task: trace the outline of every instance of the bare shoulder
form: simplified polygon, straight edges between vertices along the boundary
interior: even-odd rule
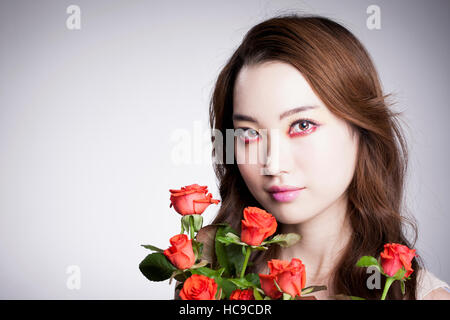
[[[434,290],[433,290],[429,293],[422,299],[426,300],[450,300],[450,292],[443,288],[438,288]]]

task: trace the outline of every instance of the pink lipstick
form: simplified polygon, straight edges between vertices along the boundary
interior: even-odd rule
[[[288,202],[292,201],[297,198],[301,191],[301,190],[305,189],[303,186],[303,188],[291,186],[273,186],[268,189],[268,191],[271,195],[273,199],[279,202]]]

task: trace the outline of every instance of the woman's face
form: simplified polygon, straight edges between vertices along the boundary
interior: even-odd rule
[[[358,139],[357,134],[353,135],[350,126],[343,120],[332,114],[311,88],[301,73],[290,64],[274,61],[251,66],[244,66],[237,76],[234,93],[233,121],[235,130],[240,129],[236,138],[235,149],[236,160],[241,174],[252,194],[264,208],[284,224],[295,224],[304,222],[320,214],[333,206],[347,201],[346,190],[352,179],[356,163]]]

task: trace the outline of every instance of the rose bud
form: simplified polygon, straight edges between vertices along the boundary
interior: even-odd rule
[[[169,240],[172,246],[167,249],[163,252],[169,261],[177,268],[182,270],[190,268],[194,264],[196,259],[193,251],[192,244],[192,240],[188,239],[187,235],[183,234],[179,234],[174,236]]]
[[[241,241],[245,242],[246,244],[256,246],[260,245],[265,239],[275,233],[277,227],[277,223],[275,218],[269,213],[262,209],[255,207],[248,207],[243,210],[244,220],[241,220]]]
[[[215,300],[216,293],[218,287],[214,279],[207,277],[203,275],[194,274],[184,282],[182,290],[180,292],[180,297],[184,300]]]
[[[229,300],[255,300],[255,298],[253,293],[253,289],[245,289],[243,290],[239,289],[235,289],[231,294],[229,298]]]
[[[216,204],[220,202],[220,200],[214,199],[212,198],[212,194],[208,192],[207,186],[201,186],[197,184],[193,184],[188,186],[183,187],[179,190],[171,189],[169,190],[171,194],[170,199],[170,207],[174,207],[175,211],[182,215],[202,214],[205,210],[210,204]]]
[[[381,265],[383,269],[384,273],[392,277],[403,267],[405,268],[406,272],[403,278],[407,278],[413,272],[412,265],[412,259],[416,256],[415,251],[417,250],[408,248],[407,246],[395,243],[389,243],[384,245],[384,252],[380,252],[381,261]]]

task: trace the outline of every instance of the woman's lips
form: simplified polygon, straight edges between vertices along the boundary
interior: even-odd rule
[[[302,190],[306,188],[293,187],[291,186],[283,186],[281,187],[275,186],[270,188],[269,187],[268,191],[274,200],[278,201],[279,202],[288,202],[292,201],[297,198],[301,191]]]

